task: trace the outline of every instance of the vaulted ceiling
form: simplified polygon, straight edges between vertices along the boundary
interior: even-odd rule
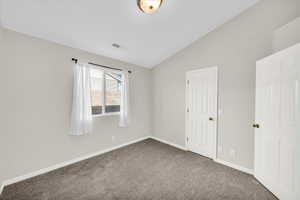
[[[255,4],[259,0],[164,0],[162,7],[153,14],[146,14],[141,12],[137,6],[136,0],[1,0],[1,19],[4,27],[23,33],[94,53],[106,56],[142,66],[151,68],[177,52],[245,10]],[[122,47],[118,48],[112,47],[113,42],[118,44]]]

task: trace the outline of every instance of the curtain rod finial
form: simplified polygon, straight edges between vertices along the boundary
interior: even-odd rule
[[[77,64],[78,60],[79,59],[73,58],[72,57],[72,61],[76,62],[74,63]]]

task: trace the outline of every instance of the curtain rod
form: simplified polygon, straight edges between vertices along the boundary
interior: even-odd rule
[[[110,69],[121,71],[124,71],[122,69],[116,68],[111,67],[102,65],[89,62],[88,64],[100,67]],[[78,59],[74,58],[70,59],[76,63],[78,63]],[[128,73],[132,73],[133,72],[129,70]]]

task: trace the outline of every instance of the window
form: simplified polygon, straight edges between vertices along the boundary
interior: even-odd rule
[[[119,113],[120,111],[121,95],[121,79],[122,75],[114,72],[110,72],[99,69],[93,69],[95,68],[91,69],[91,90],[92,110],[92,114],[95,115],[103,115],[115,113]]]

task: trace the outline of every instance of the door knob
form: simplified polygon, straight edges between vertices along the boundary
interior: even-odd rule
[[[260,128],[260,125],[258,124],[254,124],[253,127],[256,128]]]
[[[211,121],[215,120],[211,117],[208,119]]]

